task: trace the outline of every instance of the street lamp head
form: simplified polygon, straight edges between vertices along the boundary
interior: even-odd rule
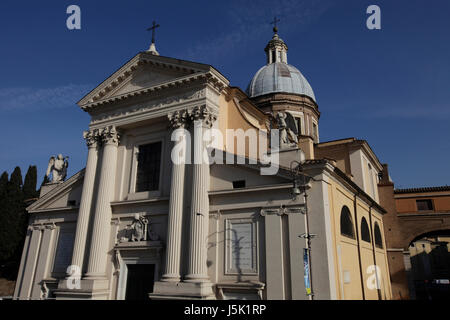
[[[296,197],[301,194],[301,191],[299,181],[296,179],[293,180],[293,185],[292,192],[294,196],[295,197]]]

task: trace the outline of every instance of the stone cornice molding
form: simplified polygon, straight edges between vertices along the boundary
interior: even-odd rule
[[[261,209],[260,214],[260,215],[264,217],[268,215],[277,215],[279,216],[283,215],[283,211],[282,208],[264,208],[266,209]]]
[[[68,192],[73,185],[84,178],[85,169],[82,169],[71,177],[47,193],[25,209],[30,213],[38,212],[51,211],[52,209],[45,208],[41,210],[39,209],[41,208],[53,200],[57,197]],[[54,210],[69,209],[74,209],[72,208],[58,208]]]
[[[143,52],[141,52],[135,56],[119,69],[105,80],[93,90],[79,101],[77,104],[81,107],[85,105],[101,99],[105,95],[110,92],[126,79],[141,65],[148,64],[159,68],[163,68],[181,71],[181,72],[193,74],[194,73],[204,72],[207,66],[195,63],[181,62],[179,60],[162,57],[156,57]]]
[[[206,73],[197,73],[161,83],[157,85],[136,90],[116,96],[101,99],[101,98],[90,101],[85,104],[80,104],[80,107],[87,112],[91,112],[99,107],[135,97],[147,95],[154,95],[171,88],[175,88],[186,87],[186,85],[194,84],[198,82],[208,85],[219,94],[228,86],[228,82],[225,82],[219,77],[211,71]]]
[[[294,214],[305,214],[305,210],[304,206],[302,207],[283,207],[285,206],[278,208],[265,208],[261,209],[260,214],[260,215],[264,217],[268,215],[278,215],[278,216]]]
[[[120,135],[117,130],[115,126],[108,126],[104,128],[100,131],[102,143],[105,145],[113,145],[118,146],[120,137]]]
[[[101,114],[92,116],[91,125],[98,125],[103,122],[107,122],[107,121],[125,118],[131,116],[137,116],[146,114],[150,111],[158,111],[162,109],[167,109],[178,105],[199,103],[199,100],[209,99],[207,96],[211,94],[207,89],[199,89],[185,93],[171,94],[167,96],[161,96],[156,99],[152,99],[152,101],[147,101],[139,103],[135,103],[118,109],[102,112]]]

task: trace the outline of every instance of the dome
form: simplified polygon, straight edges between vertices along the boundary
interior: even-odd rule
[[[308,96],[316,102],[315,96],[311,86],[298,69],[293,66],[283,62],[273,62],[262,67],[255,75],[251,81],[247,89],[247,93],[251,98],[271,93],[277,93],[277,92],[298,94]]]
[[[287,54],[288,48],[286,44],[278,35],[278,31],[277,27],[273,27],[274,34],[272,38],[268,43],[264,50],[266,52],[267,60],[267,65],[261,68],[254,76],[247,89],[247,94],[251,98],[271,93],[288,93],[304,95],[309,97],[316,103],[315,95],[310,85],[306,79],[297,68],[287,63]]]

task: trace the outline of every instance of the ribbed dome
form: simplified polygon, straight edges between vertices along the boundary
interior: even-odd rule
[[[299,70],[293,66],[283,62],[273,62],[262,67],[255,75],[251,81],[247,89],[247,93],[251,98],[271,93],[281,92],[286,93],[291,93],[305,95],[316,101],[314,93],[309,83]]]

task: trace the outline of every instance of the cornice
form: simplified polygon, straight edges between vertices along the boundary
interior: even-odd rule
[[[209,97],[212,93],[207,89],[200,89],[197,87],[191,90],[183,92],[174,92],[164,95],[160,95],[150,100],[143,100],[133,103],[122,103],[117,105],[113,108],[109,107],[101,112],[97,114],[92,115],[90,126],[93,127],[98,127],[114,121],[122,122],[132,118],[142,118],[143,116],[158,115],[162,110],[164,114],[159,116],[163,116],[168,112],[172,112],[174,108],[177,109],[181,105],[187,107],[191,107],[196,105],[205,104],[205,100],[210,101],[214,104],[214,99]]]
[[[103,99],[96,100],[80,106],[85,112],[91,112],[101,106],[107,105],[134,97],[146,95],[154,95],[168,89],[180,87],[184,87],[187,85],[201,81],[205,84],[209,84],[211,88],[215,89],[220,94],[227,85],[227,84],[210,72],[206,73],[199,73],[179,78],[169,81],[163,82],[157,85],[140,89],[123,94]]]
[[[192,81],[203,80],[220,93],[224,88],[228,86],[229,82],[223,75],[211,66],[165,57],[150,55],[145,52],[141,52],[105,80],[77,103],[84,111],[90,111],[98,106],[140,95],[152,93],[171,87],[175,87],[191,83]],[[144,88],[120,95],[112,97],[105,97],[107,94],[116,90],[131,77],[133,72],[143,65],[148,65],[166,69],[177,70],[184,73],[188,73],[188,75],[180,77],[170,81],[164,82],[158,85]]]
[[[47,193],[42,197],[38,200],[26,208],[29,213],[45,211],[51,211],[48,209],[42,210],[38,208],[45,204],[59,194],[61,194],[68,190],[70,187],[80,180],[84,178],[85,170],[86,169],[82,169],[67,180],[62,183]],[[73,209],[73,207],[67,207],[67,209]],[[60,208],[57,209],[60,210]]]
[[[193,73],[205,72],[208,67],[199,64],[182,62],[181,60],[173,59],[151,55],[145,52],[139,53],[122,66],[99,85],[90,92],[77,103],[81,107],[85,105],[101,99],[102,96],[111,91],[130,76],[134,70],[136,70],[140,65],[147,64],[162,68],[177,70],[184,72]],[[176,63],[170,61],[172,60],[176,61]]]

